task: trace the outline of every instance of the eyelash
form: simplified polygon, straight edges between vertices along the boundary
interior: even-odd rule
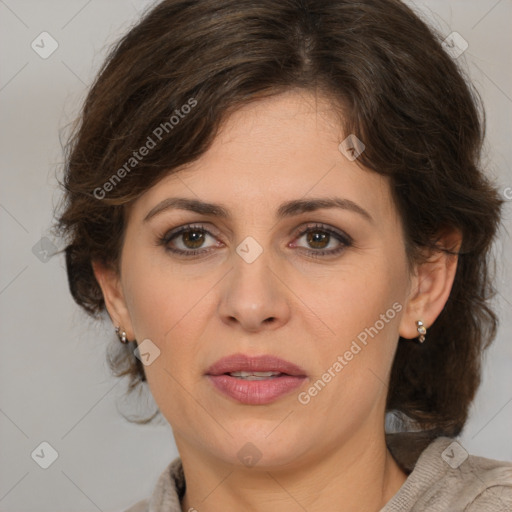
[[[333,237],[342,244],[339,248],[328,250],[305,250],[312,258],[322,258],[327,256],[331,256],[339,254],[347,248],[353,246],[353,242],[352,238],[344,233],[336,231],[321,224],[311,224],[294,235],[295,238],[300,238],[309,232],[320,231]],[[161,237],[159,237],[157,245],[166,247],[164,248],[173,253],[187,257],[191,257],[208,252],[211,249],[193,249],[185,251],[178,249],[174,249],[168,246],[170,242],[184,233],[189,232],[197,232],[215,237],[210,231],[199,225],[188,224],[172,231],[166,233]]]

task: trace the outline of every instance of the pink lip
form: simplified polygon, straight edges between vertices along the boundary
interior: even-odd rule
[[[239,402],[250,405],[262,405],[270,403],[282,396],[289,393],[303,383],[307,377],[303,369],[294,364],[274,356],[267,355],[250,357],[243,354],[234,354],[219,360],[210,367],[205,373],[217,390]],[[266,379],[249,381],[233,377],[227,374],[237,371],[258,372],[278,372],[282,375]]]

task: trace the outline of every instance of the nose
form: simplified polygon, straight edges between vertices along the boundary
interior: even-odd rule
[[[253,261],[244,259],[237,253],[233,255],[233,269],[228,274],[223,282],[222,294],[218,310],[221,320],[232,328],[236,325],[241,331],[256,332],[265,329],[275,330],[288,322],[290,315],[289,292],[282,278],[278,275],[279,271],[273,263],[268,251],[264,251]]]

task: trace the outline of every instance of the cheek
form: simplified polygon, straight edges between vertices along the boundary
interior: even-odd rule
[[[160,387],[169,389],[169,373],[185,385],[191,377],[191,371],[200,359],[202,347],[198,343],[204,330],[206,319],[210,317],[213,305],[214,295],[211,291],[219,277],[210,273],[207,277],[195,278],[165,257],[152,255],[149,251],[134,252],[125,256],[125,289],[129,312],[135,336],[139,343],[145,339],[150,339],[158,348],[160,355],[153,363],[145,368],[149,384],[156,383],[152,387],[153,393],[158,395]]]
[[[136,250],[126,251],[123,263],[123,270],[125,274],[125,294],[134,331],[137,339],[149,338],[159,345],[163,344],[167,335],[175,328],[179,328],[178,322],[182,319],[185,321],[200,293],[204,294],[204,287],[194,284],[178,266],[173,266],[171,259],[166,257],[163,250],[152,248],[148,250]]]
[[[352,339],[367,328],[373,326],[384,314],[389,321],[386,326],[397,323],[397,309],[403,309],[406,287],[405,268],[397,257],[394,262],[386,258],[376,257],[374,258],[361,258],[337,273],[336,278],[328,279],[328,286],[321,289],[315,290],[316,306],[325,322],[335,333],[336,338],[347,341]],[[392,309],[395,302],[400,305]]]
[[[166,418],[173,420],[181,415],[198,415],[195,403],[186,391],[194,388],[190,370],[194,368],[193,362],[198,360],[198,348],[196,340],[200,337],[202,326],[199,319],[206,314],[205,309],[208,301],[204,300],[205,288],[198,283],[196,287],[183,274],[167,265],[158,264],[143,254],[134,254],[126,256],[125,289],[130,316],[135,337],[140,345],[141,340],[150,339],[158,349],[158,355],[144,370],[153,397]]]
[[[322,393],[324,397],[317,401],[315,407],[324,408],[333,403],[343,402],[357,416],[356,411],[369,410],[386,389],[385,383],[392,364],[398,338],[398,331],[407,289],[406,259],[395,253],[388,257],[380,251],[377,258],[377,250],[375,258],[360,258],[338,275],[336,280],[331,280],[327,293],[317,295],[324,312],[322,318],[335,334],[330,333],[317,348],[322,362],[314,378],[332,382]],[[339,414],[343,415],[347,408],[342,408]],[[337,377],[330,378],[328,370]]]

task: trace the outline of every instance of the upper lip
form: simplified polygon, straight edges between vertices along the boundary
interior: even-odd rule
[[[238,371],[255,372],[277,372],[293,376],[306,376],[305,371],[300,367],[290,362],[275,356],[270,355],[250,356],[241,353],[237,353],[220,359],[207,369],[206,374],[214,376]]]

